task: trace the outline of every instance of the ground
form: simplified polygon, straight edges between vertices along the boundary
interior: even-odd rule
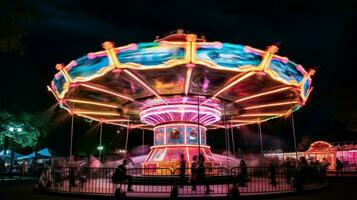
[[[348,199],[354,199],[355,197],[357,185],[357,177],[347,177],[341,178],[331,177],[329,180],[329,187],[321,190],[307,193],[300,195],[295,195],[279,197],[275,197],[265,198],[271,200],[275,199],[284,200],[299,200],[303,199],[308,200],[333,200],[341,198]],[[33,182],[0,182],[0,200],[14,200],[18,199],[25,200],[29,199],[44,200],[48,199],[59,200],[64,200],[75,199],[72,197],[67,197],[50,195],[46,194],[36,193],[32,191],[33,186]]]

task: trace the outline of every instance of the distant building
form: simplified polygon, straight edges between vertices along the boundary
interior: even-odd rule
[[[339,144],[333,145],[327,142],[323,141],[317,141],[312,143],[307,151],[303,152],[284,152],[280,149],[267,151],[264,154],[265,157],[277,157],[281,160],[285,160],[287,157],[294,158],[303,156],[309,160],[317,159],[321,162],[324,158],[331,164],[329,168],[331,170],[335,170],[335,162],[336,158],[340,159],[343,163],[345,169],[352,170],[357,170],[357,144],[353,143],[349,144]]]

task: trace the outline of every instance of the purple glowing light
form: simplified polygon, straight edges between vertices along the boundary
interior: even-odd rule
[[[140,118],[142,122],[153,125],[157,125],[162,123],[173,122],[177,121],[192,122],[197,123],[198,112],[197,105],[183,104],[177,105],[165,105],[149,108],[145,110],[140,113]],[[220,120],[222,114],[218,109],[202,105],[201,104],[199,112],[200,119],[199,120],[202,125],[206,126],[216,122]]]

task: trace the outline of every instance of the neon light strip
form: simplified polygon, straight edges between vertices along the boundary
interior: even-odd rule
[[[184,138],[185,136],[184,140],[184,144],[187,144],[187,127],[188,126],[184,125]]]
[[[123,71],[125,72],[137,81],[148,90],[153,94],[160,99],[166,104],[168,104],[166,100],[161,97],[157,92],[148,85],[145,83],[138,77],[129,71],[130,70],[124,69]]]
[[[118,106],[113,105],[109,104],[101,103],[90,101],[85,100],[73,99],[65,99],[65,101],[67,101],[77,103],[87,104],[92,105],[96,105],[106,107],[114,108],[118,108]]]
[[[80,85],[91,89],[103,92],[109,94],[125,99],[132,101],[136,101],[133,98],[123,95],[117,93],[106,89],[104,89],[91,85],[85,83],[81,83]]]
[[[100,122],[101,120],[98,118],[92,117],[84,114],[74,113],[77,115],[82,117],[87,118],[91,120]]]
[[[141,116],[148,113],[154,112],[154,113],[162,111],[160,110],[162,109],[167,109],[171,111],[171,110],[177,113],[185,112],[187,111],[197,113],[197,110],[195,105],[185,104],[180,104],[178,105],[166,105],[158,106],[146,109],[141,112],[140,115]],[[202,106],[201,110],[206,110],[216,114],[220,116],[222,115],[220,111],[218,109],[210,107],[204,106]],[[165,111],[164,113],[166,113]],[[181,108],[178,108],[179,107]]]
[[[167,121],[159,115],[154,115],[157,116],[160,120],[161,118],[161,121]],[[152,117],[155,118],[154,116]],[[156,120],[157,119],[155,119],[155,120]]]
[[[159,125],[157,126],[153,129],[160,128],[170,126],[170,127],[173,126],[192,126],[197,127],[197,124],[191,123],[193,124],[189,123],[169,123],[171,124]],[[200,126],[201,130],[203,128],[206,132],[207,128],[203,126]]]
[[[113,112],[104,112],[90,111],[74,110],[73,113],[76,114],[81,114],[92,115],[96,115],[111,116],[120,116],[120,114]]]
[[[65,68],[61,69],[61,74],[62,72],[63,76],[65,79],[67,83],[72,83],[72,79],[71,78],[67,72],[68,71],[66,71],[63,69]]]
[[[256,106],[252,106],[244,108],[246,110],[254,109],[259,108],[274,107],[284,105],[288,105],[292,104],[299,103],[299,101],[287,101],[285,102],[273,103],[260,105]]]
[[[189,91],[191,78],[192,70],[193,70],[192,67],[188,67],[186,71],[185,86],[185,90],[184,88],[185,95],[187,95]]]
[[[164,160],[166,156],[167,151],[167,147],[166,146],[164,153],[163,154],[163,158],[162,156],[163,160]]]
[[[172,144],[168,144],[166,145],[155,145],[150,147],[150,149],[160,148],[164,147],[168,148],[166,147],[193,147],[197,148],[197,147],[196,143],[195,145],[191,144],[177,144],[179,145]],[[205,148],[210,148],[210,146],[206,145],[200,145],[200,147]]]
[[[153,121],[154,124],[156,124],[160,123],[160,120],[155,118],[154,116],[151,116],[147,118],[146,117],[145,121],[143,121],[141,122]],[[148,123],[151,124],[153,123]]]
[[[173,122],[174,119],[172,115],[171,112],[168,112],[168,114]]]
[[[228,89],[229,89],[240,82],[251,76],[255,74],[255,72],[250,72],[246,74],[245,74],[242,76],[238,78],[232,82],[221,89],[212,96],[214,98],[216,97]]]
[[[47,85],[48,92],[49,91],[50,91],[56,99],[59,103],[60,101],[59,97],[55,94],[55,93],[50,86]]]
[[[208,119],[205,118],[209,118],[212,116],[208,115],[204,115],[206,116],[201,117],[201,115],[199,121],[202,122],[203,122]]]
[[[147,116],[151,116],[153,115],[158,116],[165,113],[166,115],[166,113],[177,112],[190,112],[194,113],[198,111],[196,110],[190,110],[180,111],[173,109],[172,110],[158,111],[154,112],[146,113],[143,115],[141,115],[141,121],[145,122],[146,121],[145,118],[149,117]],[[214,117],[215,117],[216,121],[219,121],[221,119],[220,116],[215,113],[209,112],[204,112],[200,111],[200,116],[201,114],[204,115],[210,115]]]
[[[197,118],[198,114],[196,112],[195,116],[194,114],[192,118],[191,116],[191,119],[188,121],[193,121],[193,119]]]
[[[103,43],[102,46],[104,48],[110,63],[112,65],[117,68],[121,67],[120,66],[120,63],[116,55],[116,53],[114,49],[115,48],[114,43],[110,42],[111,41],[107,41]]]
[[[164,128],[164,143],[166,146],[167,142],[167,134],[166,125]]]
[[[151,158],[155,153],[157,150],[157,149],[152,150],[154,151],[150,151],[150,152],[146,159],[145,158],[145,163],[147,163],[150,159],[151,161]]]
[[[269,91],[260,93],[246,97],[236,100],[235,99],[235,103],[241,102],[246,100],[258,97],[263,96],[270,94],[276,93],[290,89],[292,87],[284,87],[276,89]]]
[[[285,113],[255,113],[253,114],[244,114],[239,116],[242,117],[250,117],[255,116],[253,117],[258,116],[258,117],[261,116],[274,116],[276,115],[281,116],[287,114]]]
[[[190,162],[190,156],[189,152],[188,147],[186,147],[187,161]]]
[[[206,153],[204,149],[201,150],[205,153],[204,154],[205,158],[208,158]]]
[[[231,120],[228,122],[237,123],[258,123],[261,121],[257,120]]]
[[[163,119],[159,116],[163,114],[180,113],[197,113],[196,106],[187,104],[182,104],[180,105],[169,105],[159,106],[151,108],[149,108],[145,110],[140,113],[140,117],[141,121],[147,123],[151,124],[147,118],[150,116],[157,116],[163,120],[163,122],[167,121]],[[218,109],[213,108],[209,107],[203,106],[201,111],[199,112],[205,115],[209,115],[213,117],[214,117],[213,121],[219,121],[220,119],[221,114]],[[182,106],[179,109],[178,106]],[[197,116],[197,114],[196,115],[193,116]]]
[[[107,122],[127,122],[131,120],[128,119],[107,119],[103,121]]]

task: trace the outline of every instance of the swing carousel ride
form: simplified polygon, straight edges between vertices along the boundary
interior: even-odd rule
[[[146,42],[117,47],[111,42],[104,42],[102,46],[104,50],[91,53],[72,61],[68,65],[56,64],[57,73],[48,88],[53,94],[59,103],[61,108],[66,109],[71,115],[75,115],[103,123],[132,128],[150,129],[154,131],[154,143],[142,166],[150,168],[172,167],[176,165],[182,153],[190,163],[193,155],[203,154],[208,165],[217,166],[221,163],[213,156],[206,140],[206,130],[217,128],[228,128],[264,122],[274,118],[286,116],[304,106],[312,89],[311,84],[311,77],[315,71],[306,71],[302,66],[291,61],[286,57],[275,55],[279,48],[269,45],[265,51],[248,46],[217,42],[207,42],[204,37],[179,31],[162,38],[158,38],[153,42]]]

